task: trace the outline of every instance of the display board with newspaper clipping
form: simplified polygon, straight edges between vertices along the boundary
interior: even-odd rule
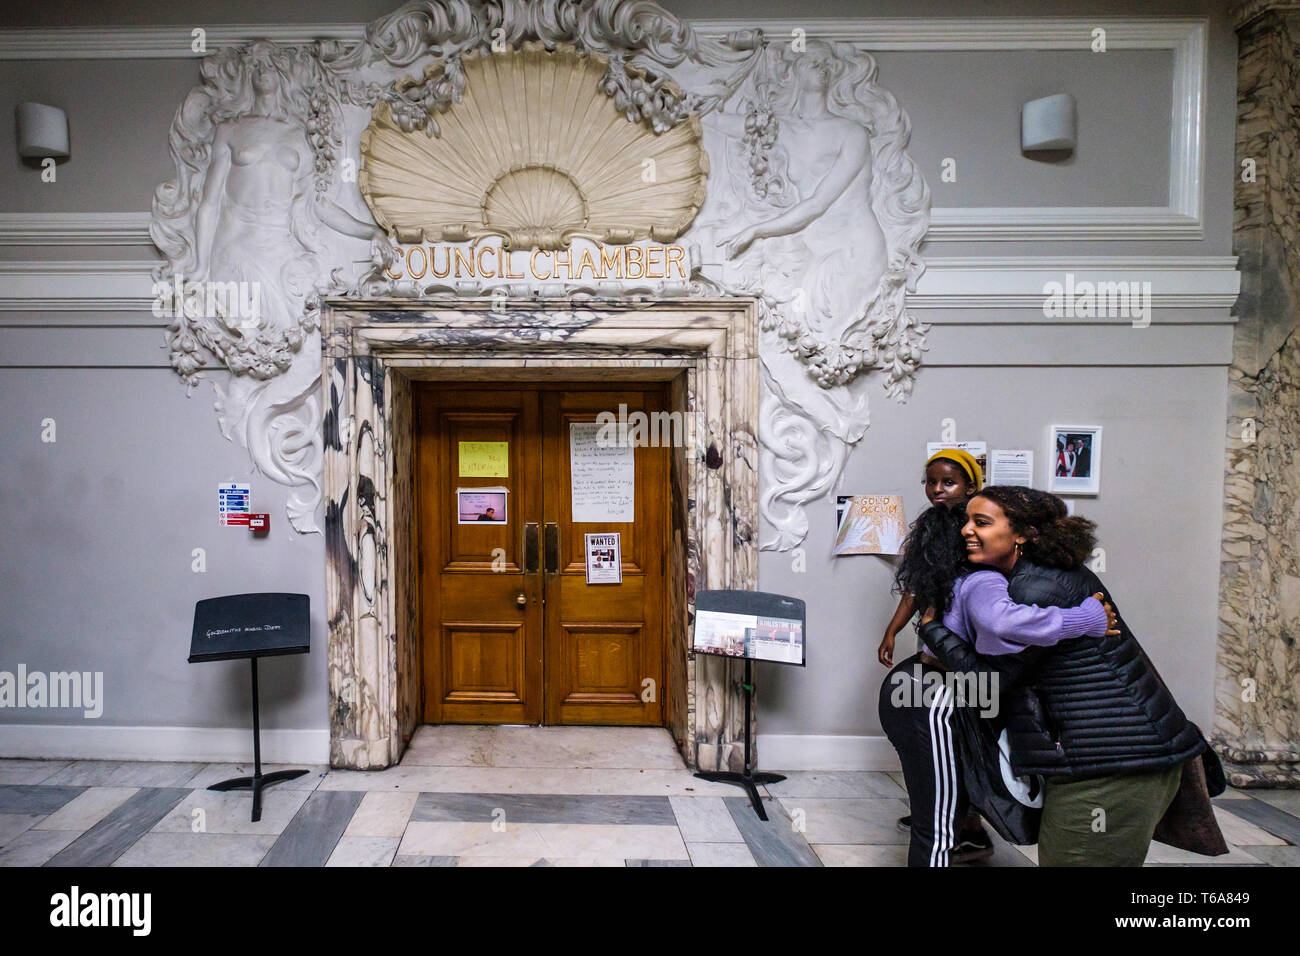
[[[761,661],[767,661],[804,666],[806,662],[805,633],[806,606],[803,600],[770,593],[735,590],[713,590],[696,593],[693,646],[694,652]]]

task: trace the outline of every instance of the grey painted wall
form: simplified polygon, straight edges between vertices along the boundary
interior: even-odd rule
[[[148,314],[0,313],[0,479],[11,503],[0,562],[0,668],[104,670],[108,699],[103,724],[244,727],[248,694],[244,664],[185,664],[193,601],[215,594],[272,588],[310,593],[318,642],[324,638],[324,551],[321,536],[294,536],[283,519],[284,489],[249,472],[246,453],[221,437],[206,384],[189,396],[167,368],[159,322]],[[924,313],[936,325],[912,401],[901,406],[874,391],[871,429],[849,461],[842,492],[902,491],[911,518],[924,502],[919,483],[925,441],[936,439],[942,418],[956,418],[959,438],[1035,449],[1043,476],[1047,426],[1053,422],[1105,425],[1103,493],[1077,510],[1098,521],[1109,564],[1104,578],[1192,718],[1207,726],[1211,715],[1227,348],[1231,328],[1224,313],[1197,312],[1196,324],[1164,325],[1187,317],[1157,313],[1152,329],[1027,322],[1023,311]],[[1125,53],[1100,62],[1084,55],[880,53],[881,81],[899,96],[913,123],[913,153],[930,181],[936,205],[1159,203],[1167,171],[1169,61],[1164,54]],[[13,105],[29,97],[64,106],[71,115],[74,157],[47,186],[8,149],[0,158],[0,212],[145,210],[157,182],[173,175],[164,144],[173,112],[198,75],[195,61],[0,62],[0,140],[12,142]],[[894,605],[888,561],[873,556],[828,560],[834,507],[829,499],[812,506],[807,574],[792,573],[789,555],[762,554],[759,586],[810,598],[808,670],[762,668],[763,733],[877,735],[875,645]],[[1235,37],[1214,3],[1146,3],[1141,13],[1211,17],[1205,238],[1196,242],[930,243],[927,255],[1229,255],[1235,102]],[[327,728],[323,646],[264,666],[265,728]],[[1080,99],[1082,149],[1068,164],[1035,164],[1019,155],[1014,111],[1022,99],[1057,91],[1064,82]],[[64,23],[217,22],[207,4],[111,3],[83,13],[80,5],[52,0],[0,13],[0,27]],[[821,3],[807,10],[820,16],[1086,15],[1134,12],[1128,3]],[[274,530],[267,541],[216,526],[215,484],[232,478],[252,482],[254,506],[273,515]],[[222,22],[293,22],[309,14],[299,3],[223,3]],[[683,16],[788,17],[788,3],[670,3]],[[0,249],[1,258],[146,258],[150,249]],[[317,22],[359,22],[388,11],[396,2],[336,3],[312,5]],[[67,713],[3,711],[0,722],[69,722]],[[956,154],[959,182],[939,184],[936,161]],[[190,572],[192,548],[207,549],[207,574]],[[58,421],[58,442],[40,442],[40,421]]]
[[[1116,51],[1105,54],[1023,51],[1011,56],[995,52],[884,52],[877,55],[882,80],[897,96],[914,121],[910,156],[928,173],[935,206],[1024,205],[1092,205],[1102,200],[1111,205],[1163,205],[1167,202],[1169,113],[1172,56],[1166,51]],[[128,211],[148,208],[156,184],[175,175],[167,153],[168,130],[178,104],[199,78],[196,60],[0,61],[0,141],[14,142],[14,106],[29,99],[59,107],[69,115],[72,160],[59,166],[57,183],[46,183],[10,149],[0,156],[0,194],[5,195],[4,211]],[[1073,92],[1078,104],[1079,149],[1068,159],[1049,162],[1025,157],[1019,151],[1019,109],[1024,101],[1063,91]],[[942,183],[936,173],[947,156],[957,160],[957,182]],[[131,103],[131,116],[122,116],[122,103]]]
[[[252,475],[246,453],[219,435],[210,386],[199,387],[189,399],[169,369],[5,369],[0,375],[5,454],[0,461],[0,479],[11,508],[0,553],[0,669],[103,671],[105,703],[101,724],[218,727],[241,727],[248,721],[249,677],[245,661],[186,664],[195,601],[219,594],[279,590],[310,594],[314,643],[310,656],[272,659],[260,666],[265,728],[317,728],[327,726],[324,638],[324,549],[322,537],[295,535],[283,517],[285,489]],[[252,483],[252,508],[273,514],[270,537],[254,540],[247,529],[217,525],[216,484],[232,480]],[[71,723],[75,712],[51,709],[0,712],[7,723]],[[43,443],[41,422],[50,417],[56,422],[55,443]],[[206,551],[206,573],[192,572],[195,548]]]
[[[1226,398],[1226,378],[1221,367],[1146,367],[1125,369],[1099,367],[1015,368],[930,367],[922,372],[911,402],[899,409],[879,391],[873,395],[872,426],[849,460],[840,494],[902,493],[909,520],[928,506],[921,485],[926,441],[938,441],[943,418],[955,419],[958,440],[987,441],[990,448],[1032,448],[1035,452],[1036,486],[1046,488],[1048,429],[1053,424],[1103,424],[1102,491],[1096,498],[1077,498],[1076,513],[1096,521],[1107,564],[1101,577],[1189,716],[1207,728],[1212,714],[1223,442],[1219,421]],[[812,529],[806,543],[808,573],[795,573],[790,557],[764,553],[760,563],[760,588],[807,599],[809,645],[807,671],[771,666],[761,668],[761,724],[764,734],[878,734],[877,692],[886,671],[876,660],[876,648],[898,600],[890,591],[895,559],[875,556],[847,556],[826,561],[834,540],[834,499],[810,507]],[[1009,355],[1016,354],[1015,330],[985,328],[969,334],[995,336]],[[898,639],[895,661],[915,651],[915,635],[909,627]]]
[[[76,61],[0,61],[0,140],[8,147],[0,152],[0,194],[5,212],[148,211],[156,184],[176,176],[167,145],[171,120],[184,97],[200,80],[197,60],[122,60]],[[58,165],[55,183],[42,182],[40,169],[26,165],[8,145],[16,142],[15,109],[18,102],[35,101],[62,108],[68,115],[71,159]]]

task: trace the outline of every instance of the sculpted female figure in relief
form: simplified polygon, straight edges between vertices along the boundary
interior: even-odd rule
[[[718,127],[739,141],[729,152],[733,172],[742,149],[747,170],[732,179],[750,223],[724,240],[724,253],[777,300],[781,312],[776,330],[823,388],[846,384],[871,366],[889,371],[888,390],[906,393],[920,356],[921,333],[903,307],[903,294],[924,268],[916,252],[927,225],[928,187],[903,150],[909,134],[908,122],[892,95],[875,84],[875,60],[847,44],[828,44],[813,40],[804,49],[768,47],[759,54],[745,97],[748,114],[714,114]]]
[[[211,349],[233,373],[266,379],[287,370],[306,333],[314,327],[314,317],[304,314],[305,301],[323,277],[319,254],[329,240],[319,226],[360,239],[387,241],[381,228],[357,219],[326,196],[339,144],[337,98],[312,52],[259,40],[243,48],[223,51],[202,62],[203,84],[192,91],[177,114],[170,137],[180,176],[159,186],[155,194],[153,235],[169,258],[170,273],[187,282],[244,282],[255,284],[259,315],[179,315],[172,338],[173,363],[187,379],[203,363],[197,345]]]
[[[760,466],[768,481],[760,491],[761,512],[770,527],[760,546],[786,550],[802,542],[808,527],[804,506],[826,494],[838,478],[851,448],[862,438],[868,425],[867,370],[885,371],[885,392],[903,400],[910,393],[926,332],[906,311],[905,294],[925,268],[917,252],[928,225],[929,188],[906,152],[911,125],[893,95],[877,85],[874,58],[848,44],[810,40],[802,47],[789,43],[764,45],[715,99],[738,103],[739,110],[708,112],[706,127],[727,135],[719,187],[710,193],[712,223],[721,233],[728,287],[758,294],[766,305],[762,367],[765,388],[760,413]],[[748,224],[735,232],[728,224],[738,220]]]
[[[342,236],[370,241],[381,257],[392,255],[386,234],[378,226],[353,216],[327,196],[340,139],[342,82],[326,74],[312,48],[282,47],[267,40],[206,57],[202,65],[203,83],[189,94],[174,119],[170,140],[179,176],[156,189],[151,234],[169,260],[156,277],[166,281],[244,286],[243,303],[256,303],[256,315],[177,309],[167,335],[174,367],[191,386],[205,363],[203,349],[215,355],[232,374],[217,388],[220,429],[246,446],[260,472],[285,485],[314,487],[314,493],[295,492],[287,505],[292,525],[300,531],[317,530],[313,514],[320,497],[321,467],[320,366],[315,293],[330,280],[326,263],[347,261],[332,248]]]

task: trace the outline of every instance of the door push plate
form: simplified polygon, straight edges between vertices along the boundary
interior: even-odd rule
[[[545,528],[545,551],[546,573],[558,573],[559,551],[559,534],[557,522],[547,522]]]
[[[537,522],[527,522],[524,527],[524,573],[537,573],[539,569],[539,527]]]

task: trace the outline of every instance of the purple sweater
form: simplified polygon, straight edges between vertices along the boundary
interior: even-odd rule
[[[1017,604],[1009,597],[1007,577],[996,571],[979,569],[960,578],[954,584],[952,605],[943,617],[943,625],[969,643],[973,635],[976,651],[987,656],[1016,653],[1030,646],[1050,646],[1062,640],[1086,635],[1104,636],[1107,619],[1103,605],[1090,596],[1078,607],[1064,608]]]

